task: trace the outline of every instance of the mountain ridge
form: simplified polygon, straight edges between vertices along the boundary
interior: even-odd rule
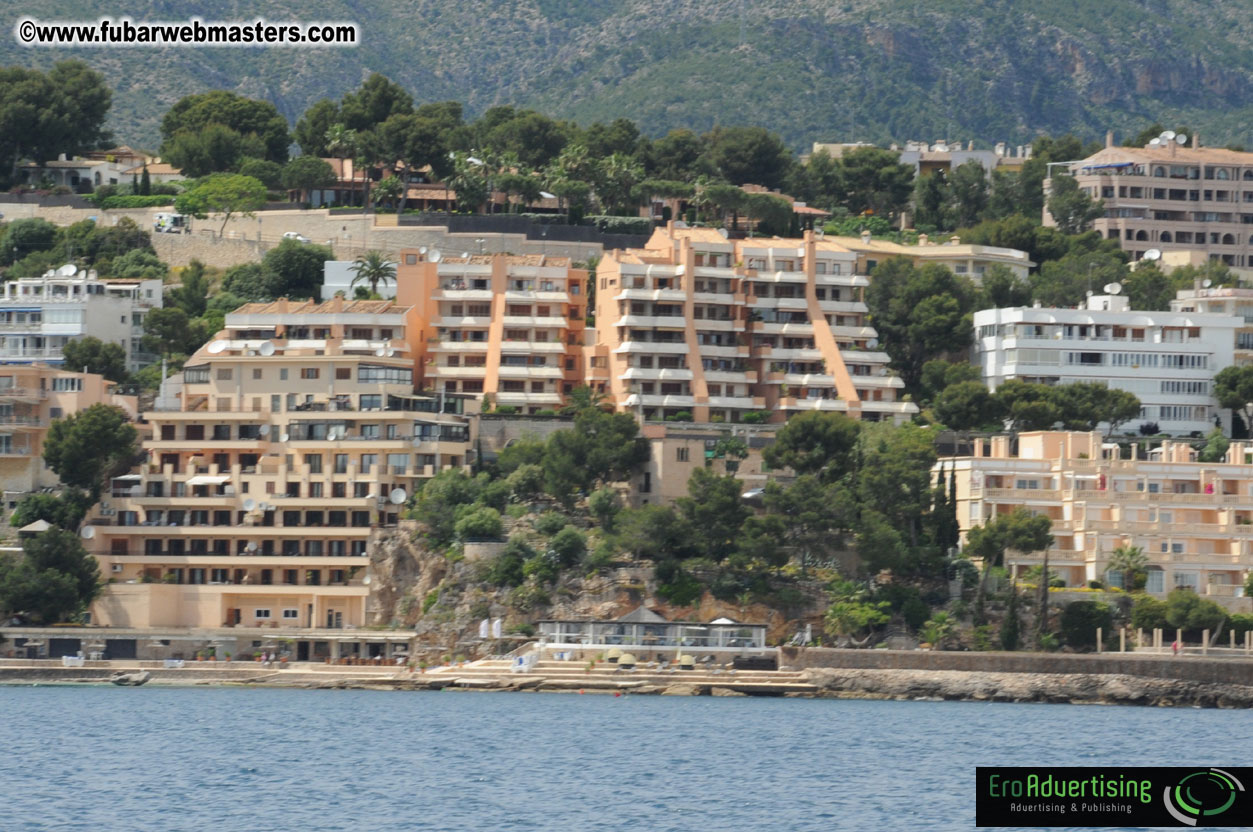
[[[418,101],[460,99],[471,116],[499,103],[528,107],[582,123],[628,116],[654,137],[679,126],[703,131],[717,124],[760,124],[778,132],[798,151],[813,141],[937,139],[1026,142],[1037,134],[1073,131],[1085,138],[1133,134],[1151,122],[1191,124],[1208,143],[1249,143],[1253,117],[1253,2],[1209,0],[1059,0],[1045,4],[1014,0],[955,0],[942,7],[910,0],[769,0],[699,3],[694,0],[476,0],[455,4],[442,0],[276,0],[261,7],[238,1],[119,0],[111,14],[141,21],[186,20],[354,21],[362,25],[363,42],[354,48],[93,48],[57,49],[22,47],[12,39],[0,43],[0,64],[47,67],[60,58],[80,57],[105,73],[116,94],[110,125],[119,141],[155,148],[161,114],[183,95],[217,87],[271,100],[291,122],[320,97],[340,98],[376,70],[407,87]],[[46,20],[98,20],[87,0],[45,0],[39,18]]]

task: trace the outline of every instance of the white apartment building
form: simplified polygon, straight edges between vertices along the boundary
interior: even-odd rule
[[[1198,313],[1132,311],[1124,295],[1090,296],[1087,308],[1075,309],[1024,307],[982,310],[974,314],[976,337],[973,360],[980,365],[985,382],[993,389],[1011,378],[1053,385],[1080,382],[1097,382],[1135,394],[1143,404],[1140,419],[1123,427],[1132,432],[1144,423],[1156,423],[1163,432],[1178,435],[1208,432],[1219,418],[1229,428],[1230,414],[1220,410],[1212,394],[1212,376],[1234,362],[1235,331],[1244,325],[1244,318]]]
[[[1214,288],[1196,287],[1192,289],[1178,291],[1176,299],[1171,302],[1171,311],[1181,313],[1202,313],[1233,316],[1242,321],[1235,332],[1234,363],[1239,366],[1253,363],[1253,288],[1220,287]]]
[[[100,280],[95,271],[83,271],[67,265],[38,277],[17,279],[4,283],[0,303],[0,364],[21,364],[39,362],[56,365],[63,361],[63,347],[75,337],[93,336],[107,343],[115,343],[125,348],[128,368],[133,372],[153,359],[142,350],[143,319],[148,309],[162,307],[162,281],[158,279],[132,279]]]

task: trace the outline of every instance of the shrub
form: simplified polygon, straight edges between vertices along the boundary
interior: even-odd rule
[[[610,567],[616,555],[614,547],[607,541],[602,541],[595,549],[585,554],[583,562],[584,570],[588,575],[601,571]]]
[[[97,199],[98,207],[103,210],[122,209],[132,209],[173,205],[174,197],[170,195],[155,195],[115,195]]]
[[[615,519],[621,508],[617,492],[611,488],[606,487],[593,492],[588,499],[589,510],[606,532],[612,531]]]
[[[423,600],[422,609],[423,614],[428,613],[433,606],[438,602],[440,595],[440,590],[436,588],[427,593]]]
[[[742,423],[749,424],[761,424],[766,422],[769,418],[769,414],[762,412],[758,412],[754,411],[743,414],[741,418]]]
[[[523,562],[522,573],[526,578],[534,578],[538,583],[549,584],[555,582],[560,572],[560,563],[548,553],[534,555]]]
[[[1133,628],[1151,631],[1155,629],[1167,629],[1168,625],[1166,617],[1166,602],[1147,595],[1140,595],[1134,602],[1131,612],[1131,624]]]
[[[500,514],[496,509],[486,506],[480,506],[470,511],[457,520],[455,527],[455,533],[460,540],[484,539],[492,539],[499,538],[503,531],[503,527]]]
[[[538,532],[546,537],[551,537],[556,534],[568,525],[568,521],[566,517],[558,512],[548,511],[536,518],[533,522],[534,527]]]
[[[679,411],[669,416],[665,417],[665,421],[672,422],[691,422],[693,419],[693,414],[689,411]]]
[[[518,407],[511,405],[501,405],[496,407],[493,413],[500,415],[513,415],[518,413]]]
[[[484,579],[488,583],[498,586],[518,586],[524,581],[523,564],[537,553],[520,538],[513,537],[491,563],[486,572]]]
[[[527,612],[550,603],[550,597],[543,588],[535,584],[527,584],[517,587],[509,593],[508,600],[511,607],[523,612]]]
[[[1067,645],[1074,648],[1083,649],[1095,647],[1097,628],[1102,629],[1106,636],[1111,632],[1113,622],[1111,609],[1106,603],[1093,601],[1074,601],[1067,605],[1063,611],[1060,620],[1061,633]]]
[[[520,466],[506,478],[506,483],[515,498],[521,501],[529,501],[543,494],[544,480],[544,471],[541,465],[525,464]]]
[[[586,551],[586,541],[582,533],[572,526],[567,525],[555,534],[550,541],[548,552],[562,568],[573,566],[583,557]]]

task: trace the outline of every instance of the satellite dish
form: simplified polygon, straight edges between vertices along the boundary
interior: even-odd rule
[[[228,346],[228,342],[217,340],[210,342],[206,348],[207,352],[211,354],[219,354],[226,350]]]
[[[1142,259],[1151,261],[1155,261],[1160,259],[1162,255],[1160,249],[1153,248],[1144,252]]]
[[[402,488],[395,488],[390,492],[389,497],[390,502],[394,504],[401,504],[405,502],[407,498],[407,492]]]
[[[385,357],[386,353],[386,348],[381,346],[375,349],[374,354],[377,357]]]
[[[258,429],[259,436],[266,437],[270,434],[271,430],[271,426],[268,424],[262,424]]]
[[[1171,130],[1167,130],[1162,133],[1160,137],[1165,141],[1170,141],[1175,139],[1177,135],[1176,131]]]
[[[718,231],[719,235],[725,239],[729,237],[729,233],[726,228],[719,228]]]
[[[1107,294],[1112,295],[1118,295],[1121,291],[1122,287],[1120,283],[1112,282],[1107,284],[1103,287],[1103,291]]]
[[[437,263],[441,261],[442,257],[442,252],[437,248],[433,248],[429,250],[429,259],[433,262]]]
[[[1187,134],[1180,134],[1175,137],[1176,143],[1181,146],[1186,145],[1188,138]]]
[[[1094,292],[1090,289],[1085,292],[1085,296],[1089,298],[1093,296]]]
[[[366,499],[376,499],[378,495],[372,491],[367,495]]]
[[[84,539],[90,540],[94,538],[96,534],[96,530],[94,526],[89,526],[84,527],[80,532],[80,536]]]
[[[250,498],[243,501],[243,507],[245,511],[249,512],[253,511],[256,507],[256,501]]]
[[[249,541],[246,545],[246,550],[250,552],[255,552],[259,548],[257,543],[254,541]]]
[[[879,346],[879,342],[877,338],[871,338],[866,341],[866,346],[871,349],[875,349]]]
[[[76,265],[72,263],[67,263],[57,269],[57,275],[62,276],[69,277],[73,276],[77,273],[78,269]]]
[[[370,585],[372,581],[371,577],[367,575],[362,580],[362,584],[367,586]]]
[[[428,248],[425,246],[420,246],[419,249],[419,254],[424,256],[428,253]]]
[[[395,348],[387,347],[385,353],[387,357],[393,357],[396,353]]]
[[[463,251],[461,257],[468,260],[469,256],[470,258],[470,253],[467,251]]]
[[[259,346],[258,351],[261,356],[271,356],[275,354],[276,348],[272,341],[266,341]]]
[[[1202,287],[1207,289],[1211,287],[1213,283],[1211,279],[1207,278],[1202,281]]]
[[[281,434],[280,441],[283,442],[288,442],[290,438],[290,434],[285,432]]]
[[[1153,138],[1149,143],[1149,147],[1159,147],[1162,143],[1161,138]]]

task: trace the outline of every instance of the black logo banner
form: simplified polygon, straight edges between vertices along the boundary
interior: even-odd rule
[[[1220,766],[1172,767],[976,767],[976,826],[985,827],[1253,827],[1253,797],[1247,789],[1253,788],[1253,767]]]

